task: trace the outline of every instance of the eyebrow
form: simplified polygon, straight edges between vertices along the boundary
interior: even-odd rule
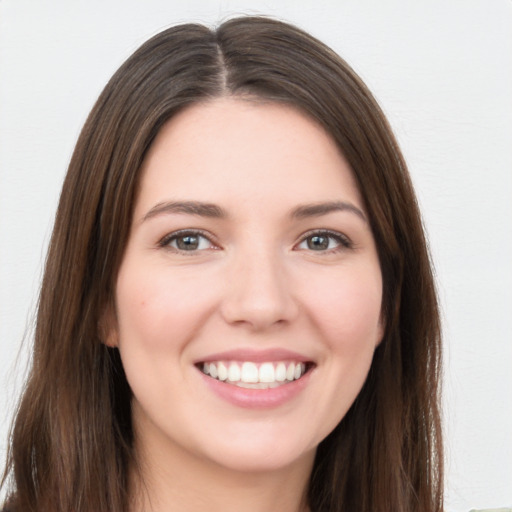
[[[212,218],[227,218],[227,213],[222,208],[214,204],[194,201],[169,201],[167,202],[160,202],[148,211],[143,218],[141,222],[143,222],[156,216],[163,214],[170,214],[177,213],[193,215]]]
[[[291,216],[294,218],[301,219],[311,217],[317,217],[340,211],[347,211],[355,214],[365,222],[367,222],[367,218],[361,209],[349,202],[343,201],[333,201],[329,202],[326,202],[302,205],[293,210]]]
[[[146,213],[141,222],[144,222],[158,215],[175,213],[193,215],[211,218],[225,219],[229,216],[224,209],[215,204],[196,201],[165,201],[157,204]],[[318,217],[335,212],[346,211],[354,213],[365,222],[367,222],[367,218],[361,209],[349,202],[343,201],[325,202],[300,205],[291,211],[291,218],[302,219],[312,217]]]

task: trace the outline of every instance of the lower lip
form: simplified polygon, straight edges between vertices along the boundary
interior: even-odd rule
[[[302,392],[307,385],[311,374],[311,370],[306,373],[300,378],[294,381],[274,388],[260,389],[254,389],[244,388],[211,378],[199,371],[206,385],[216,394],[223,399],[238,407],[256,409],[273,408],[278,407],[290,401]]]

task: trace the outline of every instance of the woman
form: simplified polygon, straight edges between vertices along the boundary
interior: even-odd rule
[[[93,109],[80,136],[63,187],[40,296],[32,371],[15,420],[6,475],[13,479],[13,491],[8,510],[90,511],[125,510],[434,511],[442,511],[442,461],[439,410],[440,331],[435,289],[419,213],[406,167],[386,120],[369,91],[349,67],[327,47],[293,26],[264,18],[246,17],[227,21],[214,31],[198,25],[182,25],[162,32],[143,45],[114,75]]]

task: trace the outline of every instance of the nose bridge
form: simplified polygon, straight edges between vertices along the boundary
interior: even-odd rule
[[[286,267],[283,255],[270,244],[266,246],[260,243],[235,252],[232,262],[222,308],[225,319],[231,323],[243,323],[249,325],[254,329],[262,329],[278,323],[284,323],[293,319],[297,312],[298,308],[294,298],[291,283],[286,277]]]

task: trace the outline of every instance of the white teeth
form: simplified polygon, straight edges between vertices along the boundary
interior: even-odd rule
[[[306,371],[306,366],[304,363],[284,362],[272,363],[274,362],[265,362],[258,365],[253,362],[245,362],[241,363],[235,362],[226,363],[222,361],[214,362],[204,363],[202,367],[203,373],[221,381],[225,381],[229,383],[236,384],[242,387],[258,389],[265,389],[271,387],[276,387],[285,383],[299,379]]]
[[[275,372],[275,380],[279,382],[284,382],[286,379],[286,366],[284,363],[280,362],[277,366]]]
[[[291,381],[292,380],[294,379],[295,371],[295,367],[294,363],[290,363],[287,368],[286,375],[286,379]]]
[[[259,382],[266,383],[274,382],[275,380],[275,375],[274,366],[270,363],[265,363],[260,366],[259,371]]]
[[[235,363],[231,363],[228,370],[228,380],[232,382],[235,382],[240,381],[241,375],[241,373],[239,365]]]
[[[256,364],[249,362],[244,362],[242,366],[241,373],[241,378],[240,380],[246,383],[257,383],[259,378],[259,373]]]
[[[228,370],[224,363],[220,362],[219,362],[217,367],[218,373],[218,379],[222,381],[225,381],[228,377]]]

